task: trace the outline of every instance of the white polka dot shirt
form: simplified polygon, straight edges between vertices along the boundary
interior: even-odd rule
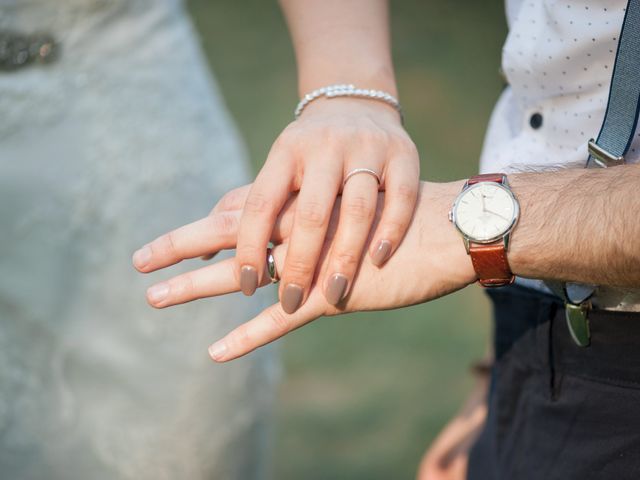
[[[580,1],[530,0],[506,0],[509,33],[502,52],[502,71],[508,84],[496,105],[488,127],[480,163],[481,173],[535,171],[561,167],[584,168],[588,157],[587,145],[590,138],[596,138],[603,122],[619,37],[627,4],[626,0],[584,0]],[[605,308],[640,311],[640,291],[615,289],[600,287],[594,303]],[[625,158],[628,163],[640,162],[640,127]],[[530,287],[547,290],[541,281],[518,278],[516,282]]]
[[[581,1],[527,0],[507,0],[508,37],[503,48],[502,69],[509,86],[505,89],[494,110],[485,140],[481,161],[481,172],[500,171],[506,172],[539,170],[559,165],[578,167],[585,165],[587,157],[587,142],[598,135],[604,116],[619,36],[627,2],[623,0],[585,0]],[[638,162],[640,158],[640,132],[636,132],[634,141],[626,158],[628,162]]]

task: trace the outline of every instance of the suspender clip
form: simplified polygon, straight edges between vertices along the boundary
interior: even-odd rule
[[[568,328],[571,336],[576,345],[580,347],[588,347],[590,344],[590,340],[591,336],[588,315],[592,307],[590,301],[586,300],[579,304],[575,304],[568,301],[565,302],[565,316]]]
[[[598,145],[594,139],[590,139],[588,143],[588,151],[591,156],[593,161],[600,167],[605,168],[612,166],[620,165],[624,163],[624,156],[614,156],[609,152]]]

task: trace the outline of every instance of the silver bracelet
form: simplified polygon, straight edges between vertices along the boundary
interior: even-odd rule
[[[377,100],[386,103],[396,109],[400,115],[403,124],[404,120],[402,109],[398,99],[386,92],[378,90],[364,89],[357,88],[351,84],[336,84],[319,88],[305,95],[298,104],[294,112],[295,119],[298,119],[301,114],[308,104],[320,97],[325,97],[329,99],[343,96]]]

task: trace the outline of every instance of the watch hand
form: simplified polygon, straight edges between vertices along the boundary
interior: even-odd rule
[[[487,211],[486,208],[485,199],[485,195],[483,194],[481,194],[482,208],[483,213]]]
[[[499,217],[500,218],[506,220],[504,221],[508,221],[511,220],[507,218],[498,213],[491,210],[485,210],[486,213],[489,213]]]

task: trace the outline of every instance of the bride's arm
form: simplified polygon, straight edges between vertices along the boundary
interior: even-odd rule
[[[357,168],[372,169],[383,179],[381,187],[386,193],[383,217],[376,229],[368,253],[374,264],[380,267],[392,256],[406,233],[416,201],[419,181],[419,160],[415,146],[402,126],[399,114],[393,107],[379,100],[341,97],[332,99],[320,98],[309,103],[298,119],[285,128],[275,142],[247,197],[239,227],[235,274],[244,294],[251,295],[264,280],[265,252],[273,225],[286,200],[292,192],[299,192],[293,228],[283,270],[279,292],[284,311],[292,313],[303,305],[308,298],[333,207],[347,173]],[[282,0],[282,5],[291,33],[297,58],[300,95],[330,84],[353,84],[359,88],[384,90],[395,96],[397,92],[390,52],[387,7],[385,0]],[[323,294],[329,303],[336,304],[349,293],[372,226],[378,195],[378,185],[374,176],[362,174],[351,177],[342,192],[342,210],[340,223],[325,275]]]
[[[387,91],[393,95],[397,95],[397,88],[391,58],[387,2],[383,0],[279,0],[287,21],[295,50],[298,70],[298,84],[300,97],[319,87],[333,83],[354,83],[365,88],[373,88]]]

